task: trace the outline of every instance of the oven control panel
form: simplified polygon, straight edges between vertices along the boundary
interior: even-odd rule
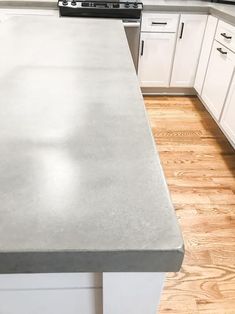
[[[141,2],[133,2],[125,1],[127,2],[99,1],[89,1],[71,0],[59,0],[58,2],[58,6],[61,7],[81,8],[86,8],[95,9],[93,8],[102,9],[141,9],[142,11],[143,5]]]
[[[143,6],[142,2],[132,1],[127,1],[123,2],[121,1],[91,0],[59,0],[58,5],[60,13],[60,16],[77,17],[92,17],[111,18],[134,19],[140,19]]]

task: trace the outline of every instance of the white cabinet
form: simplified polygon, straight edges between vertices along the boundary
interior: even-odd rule
[[[209,110],[215,118],[218,121],[226,98],[232,77],[234,69],[234,62],[235,60],[234,53],[232,52],[216,41],[215,41],[213,46],[211,55],[206,76],[201,96]]]
[[[172,75],[171,82],[171,87],[193,87],[195,79],[198,62],[200,53],[207,19],[207,15],[197,14],[182,14],[181,16],[179,28],[174,62]]]
[[[174,55],[176,35],[179,19],[179,14],[170,14],[151,12],[143,12],[142,22],[140,44],[140,51],[138,75],[141,87],[169,87],[172,69]]]
[[[194,87],[198,93],[200,96],[201,94],[205,77],[208,64],[212,47],[218,22],[217,18],[210,15],[207,22],[204,38],[198,66],[195,81]]]
[[[140,51],[139,68],[138,73],[141,87],[152,87],[154,86],[169,87],[170,77],[172,65],[174,51],[175,41],[175,33],[141,33]]]
[[[222,128],[226,133],[230,139],[234,147],[235,147],[235,76],[232,81],[231,87],[229,92],[227,100],[225,104],[223,113],[220,121]]]

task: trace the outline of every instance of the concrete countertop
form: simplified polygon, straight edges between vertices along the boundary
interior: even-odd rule
[[[183,242],[146,115],[143,101],[121,21],[104,19],[59,19],[55,17],[12,17],[0,24],[0,40],[1,44],[0,59],[0,253],[0,273],[57,272],[83,272],[152,271],[159,272],[179,270],[184,255]]]
[[[183,0],[143,0],[144,6],[144,11],[157,11],[188,12],[192,12],[205,13],[214,15],[231,23],[235,23],[235,5],[222,4],[209,2],[210,1],[205,1],[189,0],[191,1]]]
[[[0,8],[38,8],[43,9],[41,8],[57,9],[57,2],[59,1],[51,0],[0,0]]]

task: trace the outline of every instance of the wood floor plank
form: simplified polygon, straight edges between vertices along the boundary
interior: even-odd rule
[[[144,98],[153,134],[160,156],[162,164],[178,219],[182,229],[186,250],[183,266],[180,272],[168,274],[163,293],[160,308],[160,314],[172,313],[189,314],[205,313],[218,314],[235,314],[235,154],[234,150],[202,104],[196,97],[146,96]]]

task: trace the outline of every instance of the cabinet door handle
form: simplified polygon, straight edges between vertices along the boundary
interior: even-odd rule
[[[181,25],[181,29],[179,39],[182,39],[184,30],[184,22],[182,22]]]
[[[144,50],[144,40],[142,40],[141,43],[141,56],[143,56]]]
[[[222,50],[222,48],[217,48],[217,49],[221,54],[226,55],[227,55],[227,52]]]
[[[167,25],[167,22],[152,22],[152,25]]]
[[[222,36],[227,39],[232,39],[232,36],[229,36],[225,33],[221,33],[221,37]]]

